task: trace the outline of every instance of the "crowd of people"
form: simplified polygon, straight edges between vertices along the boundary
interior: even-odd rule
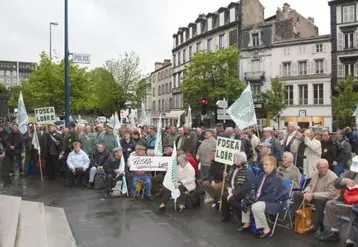
[[[350,218],[348,234],[345,240],[346,246],[353,246],[356,239],[353,227],[355,207],[351,205],[344,205],[342,195],[347,187],[354,187],[358,185],[358,141],[358,134],[348,127],[331,134],[327,129],[317,133],[309,129],[301,130],[295,122],[291,122],[282,130],[275,130],[270,127],[264,128],[260,136],[252,129],[224,128],[223,124],[218,124],[215,129],[192,128],[188,125],[177,129],[173,126],[158,130],[152,126],[146,126],[139,128],[131,126],[124,126],[115,133],[111,124],[93,124],[85,125],[70,123],[69,128],[56,126],[52,124],[37,127],[40,146],[40,158],[32,143],[34,127],[31,123],[25,135],[19,132],[17,125],[7,126],[0,128],[0,136],[5,154],[6,172],[10,177],[14,175],[14,169],[18,167],[20,176],[32,175],[37,163],[43,158],[44,168],[49,181],[63,174],[67,179],[68,186],[84,183],[88,188],[104,188],[108,197],[118,182],[123,182],[124,172],[120,170],[121,160],[125,163],[125,175],[130,197],[138,198],[141,190],[148,201],[155,197],[161,197],[158,213],[164,212],[171,197],[171,192],[162,185],[165,172],[131,171],[130,156],[153,156],[158,132],[162,131],[163,156],[172,156],[174,145],[177,149],[178,179],[176,186],[181,194],[177,197],[178,211],[182,212],[186,206],[186,195],[198,190],[206,191],[216,208],[221,200],[223,222],[227,221],[234,215],[241,221],[238,231],[250,230],[253,223],[258,230],[260,239],[269,236],[272,230],[268,223],[267,214],[274,215],[280,212],[284,206],[279,200],[286,192],[284,180],[290,180],[295,191],[289,213],[293,218],[303,201],[315,206],[316,221],[311,230],[316,230],[316,238],[321,241],[335,241],[340,239],[337,217],[345,216]],[[215,161],[216,137],[224,137],[241,141],[241,150],[235,153],[233,165],[225,171],[225,165]],[[25,149],[25,157],[24,162],[22,156]]]

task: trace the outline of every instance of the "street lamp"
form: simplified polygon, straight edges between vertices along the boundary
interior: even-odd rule
[[[59,24],[56,22],[50,22],[50,44],[49,55],[51,59],[52,57],[52,26],[56,26]]]

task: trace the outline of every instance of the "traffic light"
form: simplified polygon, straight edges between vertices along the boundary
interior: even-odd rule
[[[207,108],[208,100],[206,98],[202,98],[201,101],[201,115],[206,115],[207,113]]]

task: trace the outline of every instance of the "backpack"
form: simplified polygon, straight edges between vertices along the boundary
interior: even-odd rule
[[[98,190],[100,189],[104,189],[106,186],[106,173],[103,171],[99,171],[101,172],[97,172],[97,173],[94,180],[94,189]]]

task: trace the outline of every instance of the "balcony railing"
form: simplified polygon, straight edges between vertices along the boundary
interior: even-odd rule
[[[263,71],[259,71],[255,72],[245,72],[244,74],[246,82],[247,81],[265,81],[265,72]]]

